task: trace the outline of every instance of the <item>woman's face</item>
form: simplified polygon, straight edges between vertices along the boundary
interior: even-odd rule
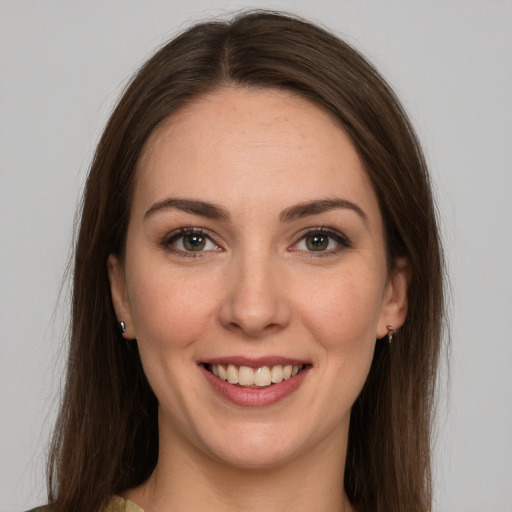
[[[144,370],[158,399],[161,450],[167,444],[240,467],[272,467],[297,457],[326,453],[342,458],[346,446],[350,411],[368,375],[376,340],[387,335],[386,325],[401,326],[406,314],[407,264],[402,261],[388,274],[382,219],[375,194],[350,139],[325,111],[308,101],[287,92],[227,88],[193,101],[153,134],[139,163],[127,236],[125,259],[108,258],[115,312],[127,324],[126,338],[136,338]]]

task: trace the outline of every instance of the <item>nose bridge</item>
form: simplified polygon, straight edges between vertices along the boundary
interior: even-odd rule
[[[221,308],[221,321],[226,328],[242,331],[249,337],[257,337],[284,327],[289,321],[289,309],[281,282],[282,276],[278,257],[267,249],[253,245],[240,251],[233,257],[227,270],[227,292]]]

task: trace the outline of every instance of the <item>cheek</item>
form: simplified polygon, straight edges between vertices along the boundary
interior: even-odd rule
[[[170,272],[168,268],[163,267],[158,271],[143,270],[131,276],[129,288],[130,305],[137,338],[140,344],[155,347],[162,351],[185,347],[197,340],[207,330],[206,325],[213,314],[212,301],[208,294],[212,287],[212,282],[205,283],[199,278],[190,279],[185,272],[176,273]]]
[[[198,394],[197,382],[190,381],[190,367],[195,364],[196,351],[201,347],[201,342],[209,332],[208,323],[212,315],[212,301],[208,298],[202,283],[183,272],[172,272],[164,265],[149,271],[149,266],[141,265],[129,276],[128,291],[136,338],[143,367],[151,387],[161,404],[166,404],[165,409],[184,413],[189,395]],[[183,421],[183,415],[174,416],[174,420]],[[187,386],[183,386],[183,382],[188,382]]]
[[[356,358],[371,359],[376,338],[376,334],[382,299],[381,279],[371,272],[344,272],[324,280],[317,280],[314,293],[310,293],[308,300],[303,302],[299,314],[307,324],[308,330],[312,332],[317,342],[323,346],[329,357],[339,358],[348,364],[352,360],[352,356]]]

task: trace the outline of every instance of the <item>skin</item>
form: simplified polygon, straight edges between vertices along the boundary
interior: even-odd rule
[[[350,139],[329,114],[307,100],[287,92],[254,90],[232,87],[198,98],[171,118],[150,137],[138,168],[124,259],[111,255],[108,261],[113,301],[118,319],[127,323],[126,338],[137,338],[143,367],[159,402],[160,453],[157,467],[147,483],[124,494],[147,511],[262,511],[301,510],[329,511],[352,510],[341,490],[351,409],[368,375],[376,340],[387,335],[387,324],[398,328],[406,318],[408,262],[399,258],[390,273],[387,265],[383,225],[376,195]],[[297,390],[276,403],[262,407],[245,407],[231,403],[214,391],[197,362],[235,355],[253,358],[274,356],[298,359],[311,365]],[[220,206],[229,218],[212,218],[173,207],[154,208],[171,197],[206,202]],[[314,200],[325,201],[337,198],[357,207],[338,207],[282,221],[283,211]],[[201,228],[208,239],[203,251],[188,251],[176,231],[183,228]],[[307,232],[322,227],[334,233],[325,250],[313,251]]]

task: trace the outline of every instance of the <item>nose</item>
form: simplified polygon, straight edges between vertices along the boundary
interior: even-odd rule
[[[227,272],[225,293],[221,303],[219,313],[220,321],[224,328],[250,338],[259,338],[284,329],[290,322],[290,305],[286,297],[286,287],[283,274],[278,265],[271,256],[261,257],[254,255],[242,256],[235,261],[231,261]]]

